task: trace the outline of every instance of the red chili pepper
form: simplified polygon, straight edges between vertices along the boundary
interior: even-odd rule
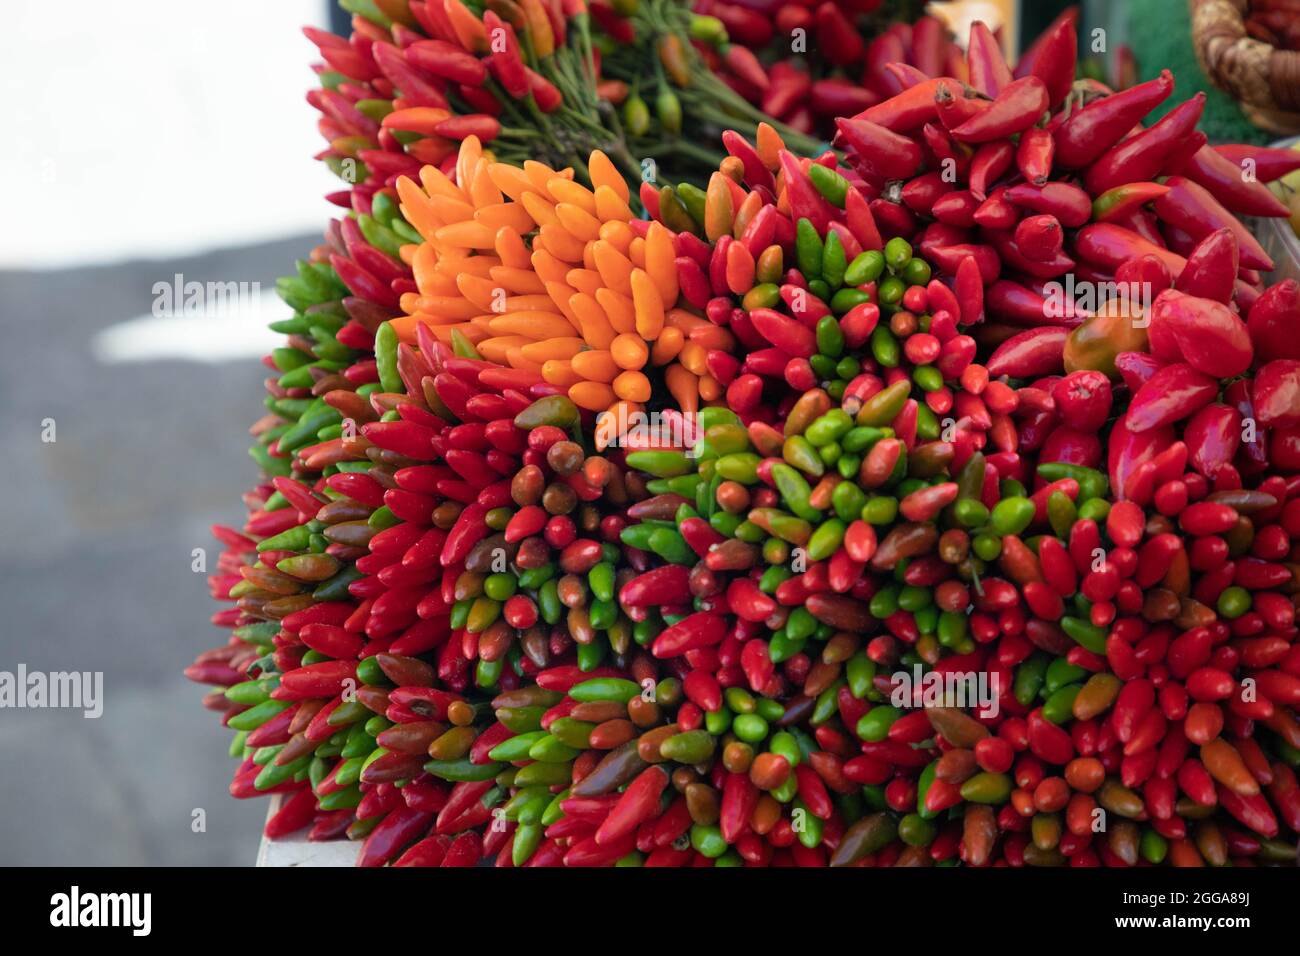
[[[1044,326],[1016,334],[998,346],[985,364],[989,374],[995,376],[1008,375],[1014,378],[1030,378],[1057,373],[1062,370],[1064,347],[1070,330],[1062,326]]]
[[[1054,140],[1049,132],[1039,127],[1033,127],[1021,133],[1016,156],[1017,167],[1028,182],[1035,185],[1043,185],[1051,175],[1055,147]]]
[[[494,116],[483,114],[471,114],[460,116],[454,116],[441,122],[434,129],[438,135],[455,140],[463,140],[473,135],[485,143],[494,140],[500,134],[501,124]]]
[[[825,116],[851,116],[869,108],[879,102],[879,96],[873,91],[839,78],[828,78],[815,81],[810,88],[809,105],[815,113]]]
[[[824,235],[829,226],[829,222],[836,217],[836,211],[816,189],[798,159],[786,150],[780,150],[778,157],[785,182],[785,188],[792,219],[808,218],[817,230],[819,235]]]
[[[1175,288],[1179,291],[1227,304],[1231,303],[1238,271],[1237,243],[1233,232],[1226,228],[1209,234],[1200,241],[1189,254],[1187,263],[1175,282]]]
[[[896,132],[916,129],[938,118],[935,100],[940,84],[947,84],[956,89],[962,88],[960,82],[950,77],[939,77],[901,91],[891,89],[887,94],[890,98],[855,115],[852,119],[870,122]],[[893,56],[889,60],[904,60],[905,56]]]
[[[1293,279],[1286,279],[1266,289],[1249,309],[1247,322],[1249,334],[1259,361],[1267,361],[1277,358],[1300,359],[1300,335],[1297,335],[1296,316],[1300,314],[1300,283]]]
[[[689,587],[689,569],[681,565],[664,565],[635,577],[622,587],[619,593],[619,602],[626,607],[646,607],[667,605],[677,602]]]
[[[726,593],[727,603],[730,610],[743,620],[762,622],[772,615],[777,609],[777,604],[770,596],[759,590],[753,580],[743,577],[736,577],[729,586]]]
[[[764,47],[773,39],[774,23],[757,10],[731,3],[719,3],[710,7],[710,13],[722,21],[727,30],[728,36],[752,48]]]
[[[981,205],[970,190],[954,190],[939,198],[931,208],[931,215],[941,223],[958,228],[969,228],[975,224],[974,214]]]
[[[1024,256],[1036,262],[1049,262],[1054,260],[1061,254],[1064,240],[1062,225],[1055,216],[1045,214],[1025,218],[1017,225],[1014,235],[1015,245]]]
[[[1012,187],[1004,193],[1008,201],[1023,207],[1054,216],[1067,228],[1077,228],[1088,222],[1092,212],[1091,198],[1081,189],[1063,182],[1050,182],[1040,186],[1024,183]]]
[[[1122,499],[1135,497],[1129,490],[1130,482],[1135,472],[1143,465],[1171,446],[1174,439],[1172,427],[1157,428],[1135,433],[1127,426],[1127,413],[1120,416],[1112,427],[1108,448],[1108,469],[1111,487],[1116,495]]]
[[[1001,260],[997,252],[993,247],[986,245],[966,243],[937,246],[924,244],[922,248],[923,254],[945,275],[957,275],[963,262],[971,262],[983,285],[990,284],[998,279],[1001,267]]]
[[[1052,314],[1053,308],[1044,297],[1031,289],[1010,280],[1000,279],[984,290],[985,307],[990,317],[1020,327],[1031,327],[1059,324],[1063,317]]]
[[[1202,147],[1182,162],[1179,167],[1166,170],[1176,172],[1209,190],[1224,207],[1239,216],[1286,217],[1290,211],[1263,183],[1265,179],[1257,174],[1249,178],[1241,167],[1208,145]]]
[[[1094,101],[1066,118],[1055,131],[1057,164],[1066,169],[1077,169],[1089,165],[1127,134],[1147,113],[1166,99],[1173,90],[1173,77],[1169,70],[1163,70],[1158,78]]]
[[[1188,448],[1190,465],[1212,481],[1223,468],[1234,459],[1241,443],[1242,427],[1242,416],[1238,410],[1227,405],[1211,404],[1198,411],[1187,423],[1183,431],[1183,438]]]
[[[1137,181],[1150,180],[1170,171],[1170,159],[1196,128],[1204,108],[1205,93],[1197,93],[1194,97],[1181,104],[1148,129],[1124,140],[1112,148],[1088,168],[1084,177],[1085,186],[1092,195],[1096,196],[1112,188]]]
[[[1131,230],[1112,223],[1100,223],[1089,223],[1076,233],[1073,248],[1079,258],[1110,271],[1116,270],[1129,260],[1148,255],[1153,256],[1162,262],[1171,276],[1179,274],[1187,263],[1183,257],[1150,242]]]
[[[603,845],[617,844],[635,832],[636,828],[646,821],[654,817],[658,810],[660,796],[669,783],[668,773],[656,766],[651,766],[642,771],[627,787],[596,832],[594,839],[596,843]]]
[[[1062,728],[1048,721],[1042,714],[1042,709],[1038,708],[1030,712],[1027,719],[1028,727],[1029,750],[1037,757],[1049,764],[1063,765],[1075,756],[1075,749],[1069,734]]]
[[[865,44],[858,30],[846,18],[837,4],[828,0],[817,7],[814,14],[818,51],[836,66],[846,67],[861,61],[865,52]]]
[[[1292,359],[1276,359],[1261,366],[1254,375],[1253,400],[1259,424],[1265,427],[1288,427],[1300,424],[1300,361]]]
[[[722,144],[729,154],[740,159],[743,165],[745,182],[753,188],[764,187],[772,191],[776,187],[771,173],[764,165],[753,146],[740,134],[732,130],[727,130],[722,133]]]
[[[929,15],[920,16],[912,25],[911,36],[911,61],[926,77],[938,75],[944,69],[947,49],[949,45],[945,26],[936,18]]]
[[[1243,172],[1249,169],[1257,180],[1264,183],[1271,182],[1295,170],[1300,168],[1300,153],[1290,149],[1239,144],[1224,144],[1215,146],[1214,150]]]
[[[1074,83],[1077,59],[1077,40],[1075,20],[1067,14],[1073,9],[1077,17],[1077,9],[1072,7],[1054,21],[1023,55],[1016,71],[1015,76],[1032,75],[1037,77],[1044,83],[1049,95],[1049,105],[1053,110],[1066,99]],[[1021,72],[1020,66],[1028,60],[1027,74]]]
[[[757,787],[751,782],[747,773],[728,773],[722,788],[722,795],[719,818],[719,826],[724,839],[729,843],[733,843],[748,826],[761,795]]]
[[[702,611],[690,615],[662,631],[652,644],[651,649],[653,655],[660,658],[675,657],[694,649],[712,646],[720,642],[726,634],[727,627],[725,619],[721,616],[707,611]]]
[[[962,258],[955,269],[955,293],[960,304],[962,325],[971,325],[982,321],[984,313],[984,280],[978,264],[973,258]]]
[[[973,216],[975,223],[986,229],[993,230],[1009,230],[1014,228],[1020,218],[1020,212],[1015,205],[1006,199],[1006,189],[998,188],[977,208]]]
[[[936,201],[942,196],[952,190],[953,186],[942,172],[935,171],[916,176],[908,181],[901,190],[900,197],[906,205],[918,214],[928,216]]]
[[[945,83],[939,83],[935,93],[935,105],[940,123],[945,130],[952,130],[991,107],[991,101],[963,93],[959,95]]]
[[[976,151],[971,162],[969,186],[972,193],[978,200],[983,201],[991,188],[1011,166],[1016,154],[1016,147],[1009,140],[983,144]]]
[[[332,660],[298,667],[284,674],[281,678],[279,689],[289,695],[286,699],[325,698],[335,697],[341,690],[346,680],[356,680],[356,661]]]
[[[1083,432],[1099,431],[1108,418],[1111,410],[1112,396],[1109,380],[1103,373],[1092,370],[1076,370],[1053,383],[1051,393],[1058,414],[1067,426]]]
[[[474,86],[480,86],[487,80],[488,71],[483,62],[457,45],[440,39],[418,40],[404,49],[403,53],[411,64],[433,75],[452,82]]]
[[[1300,831],[1300,790],[1294,769],[1280,761],[1275,761],[1271,766],[1273,778],[1268,787],[1268,793],[1273,806],[1287,826],[1294,831]]]
[[[1147,431],[1186,418],[1213,400],[1219,390],[1217,380],[1197,370],[1190,365],[1180,363],[1168,365],[1160,369],[1134,395],[1126,417],[1129,430],[1136,432]]]
[[[990,107],[951,131],[954,138],[964,142],[981,143],[999,140],[1023,131],[1034,125],[1048,108],[1048,93],[1042,81],[1033,75],[1013,81],[1001,90]]]
[[[762,308],[749,311],[749,315],[757,331],[769,342],[790,356],[798,358],[809,358],[817,353],[816,335],[812,329],[771,309]]]
[[[1245,323],[1224,304],[1169,289],[1157,297],[1151,309],[1149,335],[1152,341],[1152,351],[1160,357],[1162,340],[1171,342],[1182,359],[1199,371],[1216,378],[1231,378],[1248,369],[1254,352]]]
[[[729,44],[723,54],[723,59],[729,69],[738,77],[761,92],[767,90],[770,83],[769,76],[753,52],[746,47],[736,44]]]
[[[854,165],[862,171],[864,176],[881,180],[905,179],[914,175],[920,165],[922,157],[920,146],[910,138],[893,132],[888,128],[863,119],[837,118],[838,138],[842,139]]]
[[[811,84],[811,80],[807,72],[788,61],[783,60],[771,65],[769,86],[762,96],[761,105],[763,111],[778,118],[786,118],[800,107],[806,100]]]
[[[970,85],[990,98],[995,98],[1005,86],[1009,85],[1013,79],[1012,72],[1004,59],[999,41],[982,21],[976,21],[971,24],[966,56]]]
[[[544,77],[530,68],[525,67],[530,92],[539,109],[546,113],[553,112],[563,104],[563,96],[557,87]]]
[[[1240,263],[1247,268],[1271,271],[1275,264],[1238,218],[1227,210],[1202,186],[1182,176],[1172,176],[1167,181],[1169,192],[1157,199],[1154,208],[1160,219],[1183,230],[1196,241],[1221,228],[1230,228],[1238,242]]]

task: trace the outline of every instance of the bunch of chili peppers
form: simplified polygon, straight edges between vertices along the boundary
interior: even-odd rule
[[[718,24],[712,31],[696,30],[695,43],[710,68],[749,102],[800,131],[829,137],[835,133],[834,117],[852,115],[899,92],[913,67],[928,76],[950,75],[964,77],[963,56],[938,18],[921,14],[918,4],[866,0],[852,3],[829,0],[798,2],[734,3],[723,0],[697,0],[692,9]]]
[[[606,8],[588,13],[585,3],[536,0],[482,4],[474,0],[395,0],[364,6],[353,16],[353,35],[347,39],[313,28],[304,29],[325,62],[317,67],[322,87],[307,94],[309,102],[321,112],[320,131],[330,146],[319,155],[343,180],[359,187],[330,197],[343,206],[431,163],[449,172],[460,141],[471,135],[491,144],[497,157],[519,163],[530,157],[560,168],[572,165],[585,182],[584,158],[594,148],[603,149],[628,176],[642,177],[650,160],[682,179],[716,165],[719,156],[700,144],[727,125],[751,130],[768,117],[711,75],[687,41],[694,21],[681,4],[650,4],[634,19],[624,19]],[[656,66],[653,78],[643,78],[645,53]]]
[[[1300,823],[1300,660],[1295,653],[1293,536],[1300,464],[1300,286],[1287,281],[1262,290],[1257,255],[1226,203],[1269,211],[1255,190],[1227,188],[1225,167],[1249,158],[1262,180],[1286,173],[1292,158],[1235,146],[1209,152],[1188,132],[1171,166],[1168,120],[1127,136],[1138,102],[1087,84],[1067,88],[1052,48],[1011,79],[954,123],[946,82],[922,80],[839,126],[853,169],[830,154],[799,160],[764,126],[753,144],[733,131],[707,190],[640,188],[656,224],[634,228],[607,197],[595,233],[651,277],[651,232],[670,241],[677,288],[656,301],[684,319],[650,328],[634,298],[631,329],[649,354],[671,326],[696,355],[699,440],[598,433],[601,402],[583,406],[516,345],[489,361],[463,315],[399,314],[403,296],[420,294],[421,248],[455,262],[456,237],[485,248],[454,202],[510,223],[514,204],[557,228],[534,249],[575,264],[560,284],[607,279],[590,246],[567,247],[615,184],[605,159],[590,193],[547,167],[505,176],[469,137],[442,178],[372,190],[280,291],[294,308],[253,453],[270,479],[247,496],[247,526],[218,532],[226,547],[212,590],[237,606],[216,616],[233,638],[190,668],[236,736],[234,795],[287,794],[267,833],[365,838],[361,863],[544,865],[1095,865],[1264,863],[1291,860]],[[897,675],[983,675],[994,689],[995,711],[934,705]],[[1149,297],[1056,309],[1041,278],[1131,281]],[[968,74],[998,84],[999,62],[975,41]],[[964,190],[934,185],[933,171],[965,158]],[[1116,194],[1110,170],[1139,171],[1153,182]],[[669,385],[654,365],[642,365],[653,409]],[[942,199],[964,191],[979,199],[968,222]],[[1127,126],[1086,160],[1098,133],[1122,112]],[[1225,192],[1224,215],[1204,203],[1202,179]],[[580,319],[569,367],[593,346]],[[1066,244],[1091,266],[1055,271]],[[721,330],[748,350],[742,361],[708,329]],[[1010,155],[975,168],[986,145]],[[1047,115],[1021,127],[1030,99]],[[546,289],[562,315],[573,295]]]

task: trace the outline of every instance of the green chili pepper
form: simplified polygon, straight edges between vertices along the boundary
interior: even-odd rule
[[[815,227],[809,219],[801,218],[796,225],[796,265],[805,278],[810,281],[821,277],[824,251],[824,244]]]
[[[883,253],[878,250],[867,250],[855,257],[846,270],[844,280],[848,286],[860,286],[877,280],[883,274],[886,263]]]
[[[821,265],[821,276],[830,291],[838,289],[843,283],[847,265],[845,249],[837,233],[832,231],[827,234],[823,249]]]

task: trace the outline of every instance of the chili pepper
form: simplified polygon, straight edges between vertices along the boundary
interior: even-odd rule
[[[1078,169],[1089,165],[1116,143],[1151,110],[1165,100],[1173,90],[1173,76],[1165,69],[1157,78],[1096,100],[1069,116],[1054,132],[1057,164],[1067,169]]]
[[[1215,151],[1244,171],[1248,163],[1258,181],[1268,183],[1280,178],[1290,172],[1300,168],[1300,159],[1293,150],[1240,144],[1222,144],[1214,147]]]
[[[1029,183],[1035,185],[1044,185],[1051,174],[1054,151],[1054,140],[1046,130],[1036,127],[1032,127],[1021,134],[1017,148],[1016,157],[1017,168]]]
[[[996,141],[985,143],[978,147],[972,158],[969,177],[970,189],[976,199],[983,201],[992,186],[1011,166],[1016,154],[1016,147],[1008,141]]]
[[[953,137],[959,141],[981,143],[1000,140],[1025,130],[1037,122],[1047,108],[1049,98],[1047,90],[1042,81],[1034,76],[1027,76],[1013,81],[1000,91],[991,106],[952,130]]]
[[[1006,63],[997,40],[985,24],[976,20],[971,26],[967,51],[967,58],[971,86],[988,97],[995,98],[1003,88],[1012,82],[1011,70]]]
[[[1074,249],[1080,259],[1090,262],[1109,270],[1115,270],[1130,260],[1149,255],[1160,261],[1171,276],[1180,273],[1186,261],[1183,257],[1152,243],[1130,230],[1110,222],[1094,222],[1082,227],[1075,236]]]
[[[1223,206],[1239,216],[1253,216],[1278,217],[1288,215],[1287,207],[1262,183],[1269,181],[1256,170],[1254,176],[1246,176],[1241,166],[1220,154],[1214,147],[1202,146],[1176,168],[1168,167],[1163,171],[1177,173],[1195,182],[1212,193]]]
[[[1186,418],[1213,400],[1218,390],[1218,381],[1186,364],[1176,363],[1161,368],[1136,392],[1127,414],[1128,429],[1135,432],[1147,431]]]
[[[837,118],[836,126],[854,162],[866,177],[884,180],[911,177],[921,164],[921,149],[913,140],[894,132],[890,128],[860,117],[856,118]]]
[[[1070,92],[1076,76],[1077,42],[1075,19],[1069,13],[1077,8],[1071,7],[1066,10],[1045,29],[1021,57],[1014,75],[1018,77],[1028,75],[1036,76],[1044,83],[1049,95],[1049,107],[1054,109],[1062,103]]]
[[[1229,229],[1222,229],[1206,235],[1189,254],[1187,264],[1174,283],[1178,291],[1228,304],[1232,299],[1235,288],[1235,278],[1238,271],[1236,239]]]
[[[1050,374],[1062,368],[1062,356],[1068,332],[1066,328],[1058,326],[1045,326],[1025,331],[1013,336],[998,346],[986,364],[990,375],[1009,375],[1022,378]]]
[[[1204,107],[1205,97],[1203,93],[1199,93],[1172,110],[1151,127],[1111,148],[1086,170],[1084,181],[1088,192],[1095,196],[1124,184],[1153,179],[1162,173],[1171,171],[1168,165],[1171,156],[1195,129]]]
[[[1229,228],[1237,240],[1241,264],[1248,268],[1271,270],[1274,263],[1246,228],[1206,190],[1198,184],[1181,176],[1171,176],[1166,183],[1170,187],[1168,192],[1155,201],[1155,210],[1160,219],[1185,231],[1196,241],[1221,228]]]
[[[1167,335],[1172,347],[1193,367],[1199,371],[1218,378],[1229,377],[1239,374],[1249,367],[1253,352],[1245,324],[1223,304],[1207,299],[1190,296],[1172,289],[1163,292],[1157,297],[1151,311],[1151,333],[1154,347],[1157,334]]]
[[[923,82],[898,93],[852,117],[853,120],[867,121],[897,133],[918,128],[936,118],[935,98],[939,84],[950,84],[955,88],[960,85],[950,78],[942,77]]]
[[[1289,359],[1276,359],[1261,366],[1255,373],[1253,393],[1253,401],[1258,422],[1262,427],[1289,427],[1300,423],[1300,361]]]
[[[1292,319],[1300,305],[1300,285],[1294,280],[1288,279],[1268,287],[1249,309],[1247,322],[1250,338],[1259,360],[1263,362],[1284,358],[1293,359],[1300,358],[1300,344],[1295,341]]]
[[[1092,204],[1092,220],[1099,222],[1111,222],[1127,215],[1135,209],[1159,198],[1168,192],[1169,187],[1161,183],[1149,182],[1128,182],[1128,183],[1110,188],[1096,196]]]

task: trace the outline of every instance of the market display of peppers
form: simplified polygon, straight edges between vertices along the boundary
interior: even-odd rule
[[[1118,92],[1075,76],[1074,16],[1064,15],[1012,69],[981,24],[964,54],[889,68],[898,82],[834,116],[834,148],[810,152],[766,120],[719,136],[720,160],[675,182],[627,180],[618,158],[591,142],[562,166],[467,129],[422,158],[440,132],[393,147],[339,201],[349,211],[279,291],[295,312],[268,363],[268,415],[253,427],[263,482],[247,495],[244,527],[215,529],[225,548],[211,588],[231,638],[187,669],[234,735],[232,796],[283,795],[266,835],[358,840],[361,866],[1196,866],[1294,864],[1300,831],[1300,645],[1295,644],[1300,493],[1300,285],[1266,280],[1273,264],[1238,217],[1286,215],[1268,188],[1271,153],[1205,144],[1199,93],[1147,128],[1140,121],[1173,92],[1171,75]],[[379,64],[434,40],[403,41],[407,13],[429,31],[473,32],[468,6],[374,1],[391,31],[348,49]],[[407,101],[424,78],[398,70],[356,79]],[[708,7],[739,43],[740,16]]]

